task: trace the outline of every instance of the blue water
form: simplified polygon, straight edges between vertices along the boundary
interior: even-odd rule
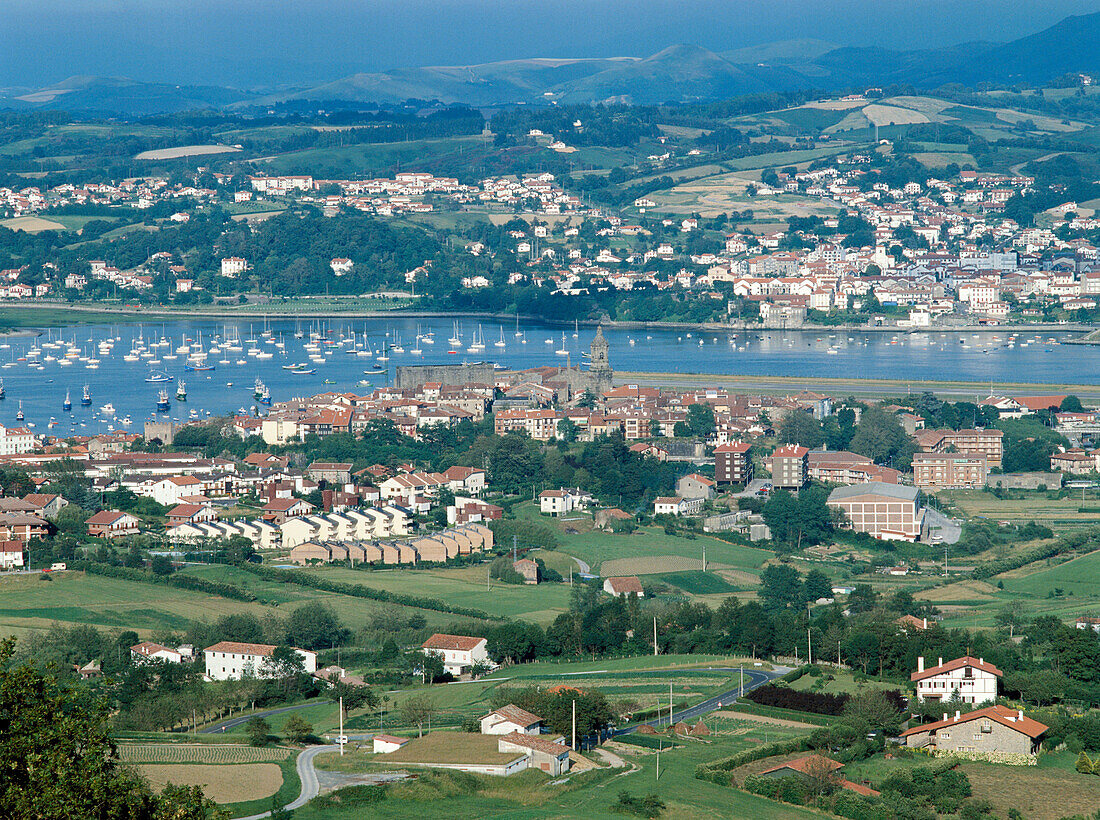
[[[520,323],[518,338],[515,323],[480,322],[485,349],[468,351],[478,321],[460,320],[461,350],[449,353],[454,322],[450,319],[390,319],[269,322],[271,337],[263,338],[264,322],[197,320],[153,324],[55,328],[36,338],[14,336],[0,345],[0,371],[7,397],[0,405],[0,424],[15,425],[20,400],[28,423],[38,431],[64,435],[127,428],[120,421],[129,415],[134,432],[140,432],[145,418],[187,420],[193,407],[203,417],[256,407],[253,391],[256,377],[263,379],[275,401],[331,390],[363,392],[390,383],[395,364],[494,361],[510,369],[564,364],[568,358],[555,351],[566,349],[573,364],[583,363],[595,329],[565,330],[535,323]],[[1019,334],[1013,347],[1004,331],[973,334],[917,334],[754,331],[734,333],[606,330],[612,364],[615,370],[772,376],[817,377],[889,378],[912,381],[914,391],[926,380],[1100,384],[1100,347],[1058,344],[1069,334]],[[200,339],[205,347],[236,336],[245,350],[211,354],[214,371],[185,372],[185,356],[174,352],[184,339]],[[369,373],[377,357],[350,354],[365,341],[368,345],[376,352],[399,339],[406,353],[390,352],[385,373]],[[44,357],[63,357],[67,350],[45,348],[42,343],[59,338],[80,348],[80,356],[99,358],[98,368],[78,359],[67,367]],[[140,334],[161,363],[123,361]],[[322,363],[311,361],[304,347],[312,329],[335,344],[321,345]],[[168,372],[173,380],[159,385],[144,382],[151,368]],[[167,413],[154,412],[159,390],[170,392],[172,409]],[[259,348],[274,355],[262,360],[247,354],[249,337],[257,339]],[[418,332],[434,332],[434,344],[420,343],[421,355],[412,354]],[[282,369],[293,362],[317,369],[314,375],[298,375]],[[176,377],[186,380],[188,402],[175,401]],[[82,385],[90,385],[92,407],[80,407]],[[61,411],[66,389],[74,402],[71,414]],[[109,354],[97,352],[100,341],[116,339]],[[105,417],[100,408],[108,402],[115,406],[115,417]],[[42,349],[36,363],[27,351],[36,344]],[[151,348],[163,335],[171,346]],[[306,338],[293,338],[299,328]],[[47,428],[52,416],[58,424]]]

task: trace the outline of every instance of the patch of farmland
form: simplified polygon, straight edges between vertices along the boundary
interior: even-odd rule
[[[917,111],[929,116],[939,114],[948,108],[952,107],[954,103],[939,99],[919,96],[900,96],[883,99],[883,104],[901,107]]]
[[[213,144],[205,145],[180,146],[171,148],[159,149],[142,152],[133,157],[138,160],[159,160],[237,152],[242,150],[233,146]]]
[[[1039,130],[1051,132],[1069,132],[1079,130],[1085,126],[1081,123],[1067,122],[1049,117],[1007,109],[994,109],[996,119],[1013,124],[1028,121],[1033,122]]]
[[[49,230],[65,230],[65,226],[58,222],[37,217],[31,216],[25,216],[4,220],[0,224],[4,227],[17,231],[23,231],[27,233],[36,233]]]
[[[661,580],[693,595],[731,593],[737,591],[735,587],[719,575],[696,570],[669,574],[662,576]]]
[[[286,759],[293,751],[282,747],[256,747],[240,744],[185,744],[163,743],[123,743],[118,746],[119,759],[127,763],[154,763],[177,764],[195,763],[208,764],[232,764],[266,762]]]
[[[600,566],[600,574],[604,577],[613,577],[629,575],[647,575],[669,573],[699,571],[701,563],[701,558],[691,558],[667,555],[613,559],[604,561]],[[720,566],[712,564],[712,568]]]
[[[871,123],[878,126],[926,123],[932,121],[926,114],[906,108],[875,104],[863,107],[863,113]]]
[[[832,100],[816,101],[808,103],[803,107],[810,108],[815,108],[829,110],[845,110],[864,107],[866,99],[857,99],[855,100]]]
[[[859,130],[868,128],[869,122],[862,109],[851,112],[839,122],[834,125],[824,129],[824,133],[833,133],[842,131]]]
[[[205,795],[219,804],[230,804],[267,798],[279,791],[283,781],[282,772],[278,764],[270,762],[229,765],[189,764],[139,764],[135,767],[142,773],[156,791],[160,791],[168,784],[201,786]]]

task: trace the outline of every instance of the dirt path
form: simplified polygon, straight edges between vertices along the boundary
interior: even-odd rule
[[[720,717],[745,720],[792,728],[808,728],[812,729],[821,728],[817,725],[791,720],[756,714],[734,711],[716,711],[712,715]]]

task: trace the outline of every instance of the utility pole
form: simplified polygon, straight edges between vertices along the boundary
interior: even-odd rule
[[[744,692],[744,675],[743,662],[740,667],[740,682],[739,686],[738,699],[742,696]]]
[[[517,562],[516,561],[517,555],[517,535],[513,534],[513,563]]]
[[[669,724],[670,728],[673,724],[673,685],[671,680],[669,684],[670,701]]]
[[[811,614],[809,601],[807,604],[807,631],[808,653],[808,663],[812,666],[812,649],[811,626]]]
[[[705,574],[707,568],[706,555],[706,546],[704,543],[702,546],[702,570]]]
[[[343,725],[343,699],[341,695],[339,702],[340,721],[339,738],[340,755],[343,756],[344,752],[344,747],[345,741]]]
[[[660,753],[663,745],[663,741],[659,739],[659,747],[657,752],[656,765],[656,780],[659,781],[660,773]]]
[[[654,650],[654,656],[656,657],[658,654],[657,624],[656,615],[653,618],[653,628]]]
[[[572,703],[572,748],[577,749],[576,736],[576,702],[574,697]]]

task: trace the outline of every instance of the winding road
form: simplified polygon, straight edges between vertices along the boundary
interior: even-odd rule
[[[317,705],[320,701],[312,701],[296,705],[266,710],[244,714],[198,729],[197,734],[213,734],[222,732],[242,726],[255,717],[266,719],[271,716]]]
[[[761,670],[744,670],[745,686],[726,691],[673,714],[672,723],[696,719],[735,701],[743,694],[780,676],[785,670],[768,672]],[[339,751],[339,745],[324,745],[311,747],[301,752],[296,761],[297,773],[301,783],[301,791],[298,797],[283,808],[292,811],[305,805],[320,793],[319,779],[313,761],[318,754]],[[202,729],[199,733],[215,733],[241,725],[255,716],[264,717],[298,709],[309,704],[259,712],[236,718]],[[642,725],[658,726],[667,725],[667,718],[658,717],[650,721],[612,731],[612,737],[633,733]],[[235,819],[236,820],[260,820],[269,816],[270,811]],[[717,667],[706,670],[740,674],[741,668]]]

